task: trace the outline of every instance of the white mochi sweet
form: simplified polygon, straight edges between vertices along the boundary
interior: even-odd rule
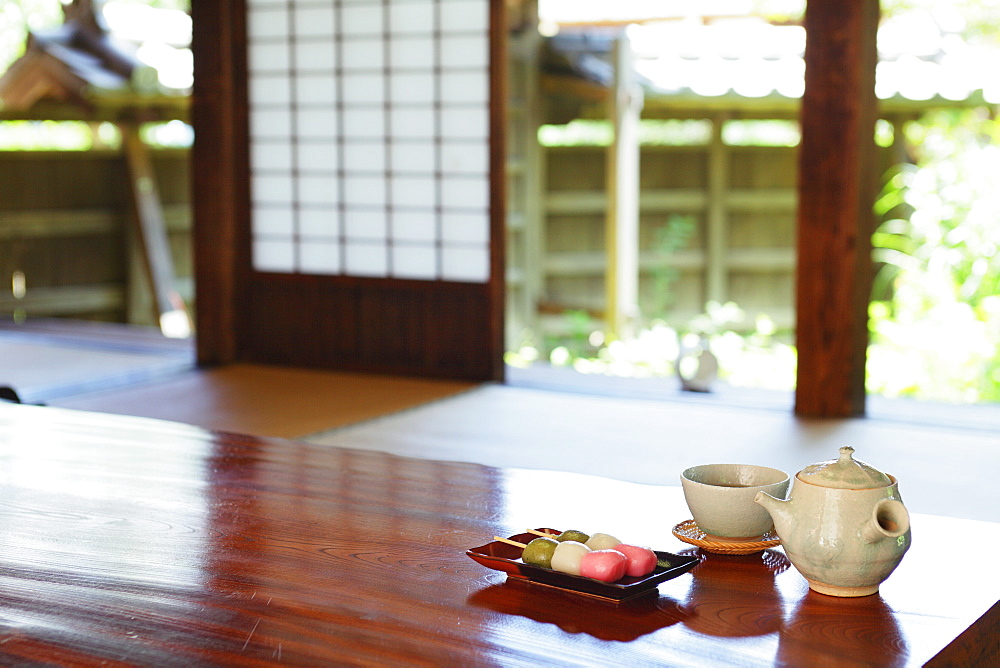
[[[615,537],[605,533],[594,533],[586,543],[584,544],[592,550],[599,550],[612,549],[617,545],[621,543],[621,541]]]
[[[583,556],[592,550],[584,544],[576,541],[565,541],[559,543],[552,555],[551,566],[554,570],[575,575],[580,575],[580,568]]]

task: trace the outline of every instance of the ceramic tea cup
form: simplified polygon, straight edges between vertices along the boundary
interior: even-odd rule
[[[782,500],[786,496],[790,479],[788,474],[778,469],[748,464],[708,464],[691,467],[681,473],[681,482],[686,502],[699,529],[710,535],[734,539],[739,538],[751,539],[761,537],[773,527],[773,522],[769,514],[753,500],[760,490]]]

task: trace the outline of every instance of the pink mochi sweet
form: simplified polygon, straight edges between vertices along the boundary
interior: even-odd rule
[[[652,572],[655,568],[657,564],[657,556],[651,549],[622,543],[614,547],[614,550],[623,553],[627,559],[626,575],[633,577],[638,577],[646,575]]]
[[[593,550],[583,555],[580,565],[580,575],[608,583],[617,581],[625,575],[628,559],[623,553],[612,549]]]

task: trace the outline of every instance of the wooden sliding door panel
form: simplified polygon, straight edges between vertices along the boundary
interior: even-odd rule
[[[490,378],[493,370],[480,352],[488,346],[489,328],[482,325],[490,320],[484,286],[473,284],[449,284],[430,291],[421,283],[321,280],[294,277],[287,280],[258,281],[246,306],[245,340],[247,357],[259,362],[366,371],[392,370],[401,373],[457,378]],[[446,323],[459,323],[463,326],[451,326]]]
[[[498,0],[225,0],[192,12],[218,31],[196,30],[195,51],[215,61],[201,70],[226,71],[239,82],[200,91],[206,125],[196,129],[197,143],[234,154],[224,170],[199,174],[195,197],[207,211],[218,211],[209,194],[214,190],[230,201],[221,218],[201,221],[214,229],[201,236],[237,245],[223,256],[227,267],[205,265],[206,284],[197,283],[213,307],[198,338],[203,361],[258,361],[486,380],[501,379],[503,366],[504,84],[503,3]],[[234,138],[227,137],[217,121],[232,111]],[[239,15],[244,19],[241,29],[225,29],[225,18]],[[212,149],[202,148],[201,164],[210,168]],[[212,284],[219,275],[233,276],[230,286]]]
[[[479,323],[489,322],[488,301],[484,286],[473,284],[450,284],[434,291],[427,291],[416,285],[396,285],[363,290],[361,298],[361,328],[366,334],[361,341],[360,358],[372,368],[389,366],[426,374],[433,368],[441,376],[463,378],[491,378],[493,372],[488,360],[482,360],[481,350],[488,347],[490,331]]]
[[[393,285],[376,289],[363,289],[360,298],[361,329],[370,335],[361,339],[359,357],[377,366],[419,366],[428,355],[428,346],[432,319],[428,313],[429,307],[426,293]]]
[[[242,335],[244,359],[268,363],[331,368],[352,366],[348,363],[355,358],[359,347],[360,328],[358,324],[359,292],[356,287],[325,287],[317,281],[294,277],[284,280],[274,278],[264,281],[254,281],[250,296],[242,307],[245,317]]]

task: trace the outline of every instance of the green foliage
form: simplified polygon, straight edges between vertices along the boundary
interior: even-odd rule
[[[0,125],[0,151],[85,151],[100,148],[118,148],[121,143],[120,131],[113,123],[104,123],[94,126],[82,121],[2,121]],[[141,128],[142,139],[148,146],[162,148],[190,148],[193,142],[193,129],[183,121],[176,120],[167,122],[143,124]]]
[[[23,53],[26,37],[28,30],[58,24],[62,19],[62,6],[59,0],[15,0],[11,2],[0,2],[0,72],[5,71],[10,64]]]
[[[873,341],[869,352],[868,387],[873,393],[957,402],[1000,401],[1000,224],[1000,193],[996,180],[1000,172],[1000,122],[985,110],[936,111],[909,125],[907,139],[918,151],[917,165],[903,166],[890,175],[875,209],[885,220],[873,236],[874,258],[881,266],[875,282],[870,318]]]
[[[695,216],[674,214],[669,216],[664,224],[654,231],[654,248],[661,260],[651,272],[653,287],[653,293],[658,300],[658,303],[644,310],[654,317],[661,317],[674,302],[671,287],[678,278],[680,273],[676,267],[669,266],[665,260],[673,253],[687,247],[696,230],[696,221]]]
[[[554,354],[560,359],[564,354],[569,358],[585,357],[596,352],[597,347],[591,343],[591,338],[595,330],[595,324],[589,313],[584,310],[567,310],[562,314],[567,326],[568,333],[563,336],[550,338],[547,347],[553,351],[561,351]]]
[[[540,350],[529,344],[505,354],[505,361],[514,366],[525,367],[544,359],[554,366],[571,368],[581,373],[632,378],[674,377],[682,343],[689,348],[704,340],[719,362],[719,377],[734,386],[790,390],[794,387],[797,358],[793,346],[779,340],[771,320],[765,315],[758,315],[752,325],[748,325],[746,313],[734,303],[707,302],[703,313],[678,329],[661,320],[654,320],[629,339],[606,340],[604,334],[589,315],[579,310],[564,313],[570,336],[547,341],[547,350]]]
[[[93,136],[90,128],[86,123],[78,121],[0,121],[0,151],[27,151],[50,150],[85,151],[93,148]]]
[[[724,123],[722,131],[722,140],[726,145],[739,146],[775,146],[794,147],[798,145],[801,139],[799,126],[796,121],[780,120],[731,120]]]

